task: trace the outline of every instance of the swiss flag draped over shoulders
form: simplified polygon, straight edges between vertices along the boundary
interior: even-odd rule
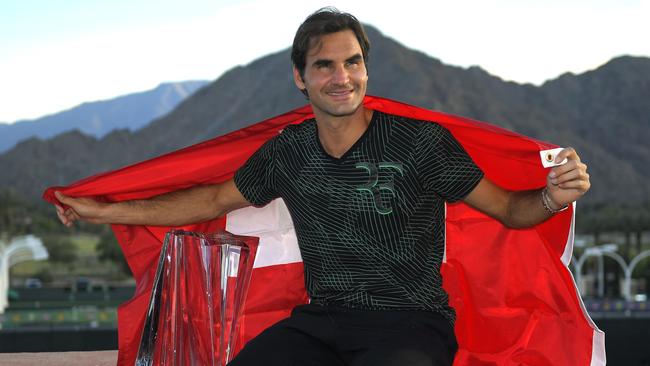
[[[605,365],[604,335],[592,322],[585,310],[567,266],[572,254],[574,206],[539,225],[526,229],[511,229],[462,203],[447,205],[445,262],[442,267],[444,286],[457,313],[456,331],[459,349],[454,365],[572,365]],[[299,123],[313,116],[309,105],[214,139],[121,169],[84,179],[66,187],[51,187],[44,192],[44,199],[55,203],[54,190],[73,196],[99,197],[109,201],[142,199],[196,185],[222,182],[232,177],[237,169],[266,141],[279,133],[286,125]],[[184,227],[184,229],[209,232],[224,229],[237,234],[259,236],[260,243],[244,311],[240,344],[244,343],[278,320],[287,316],[295,305],[309,301],[304,289],[303,270],[291,219],[282,200],[278,199],[263,208],[248,207],[209,222]],[[526,190],[544,187],[548,171],[542,167],[539,151],[556,147],[485,123],[415,107],[382,98],[368,96],[363,102],[366,108],[417,119],[434,121],[449,129],[489,179],[507,190]],[[136,355],[163,236],[170,228],[163,227],[113,225],[113,229],[136,280],[136,295],[118,309],[119,365],[133,365]]]

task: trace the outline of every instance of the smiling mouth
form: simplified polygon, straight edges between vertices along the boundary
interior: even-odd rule
[[[352,94],[353,90],[340,90],[336,91],[329,91],[328,90],[327,95],[335,97],[341,97],[346,96],[350,94]]]

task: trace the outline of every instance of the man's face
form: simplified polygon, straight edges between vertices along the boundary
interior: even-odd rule
[[[302,79],[294,66],[294,79],[298,88],[307,90],[312,107],[317,115],[321,112],[327,115],[337,117],[352,115],[359,109],[365,96],[368,76],[361,48],[354,34],[350,29],[321,36],[320,41],[315,43],[307,54],[304,75]]]

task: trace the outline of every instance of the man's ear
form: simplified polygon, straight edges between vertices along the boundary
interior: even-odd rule
[[[302,90],[306,89],[303,79],[298,70],[295,66],[292,66],[293,72],[294,81],[298,89]]]

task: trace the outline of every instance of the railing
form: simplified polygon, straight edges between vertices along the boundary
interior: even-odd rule
[[[650,301],[629,301],[622,299],[586,299],[584,301],[585,307],[591,317],[596,319],[601,318],[650,318]]]
[[[582,295],[584,295],[583,289],[581,289],[582,283],[582,268],[584,264],[589,257],[595,257],[598,261],[598,297],[603,298],[605,293],[604,264],[604,257],[609,257],[616,261],[622,269],[624,276],[624,281],[621,296],[628,301],[632,301],[634,294],[632,294],[632,277],[634,270],[639,263],[650,257],[650,250],[643,251],[633,258],[629,264],[616,252],[617,248],[617,244],[606,244],[587,248],[579,258],[573,257],[571,262],[575,271],[576,282]]]

